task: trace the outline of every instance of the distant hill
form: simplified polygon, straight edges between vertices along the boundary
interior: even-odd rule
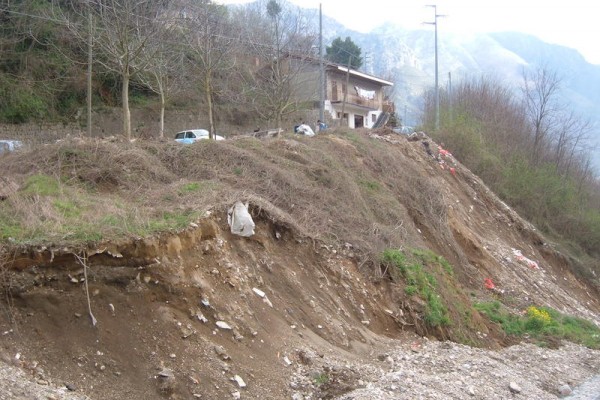
[[[561,77],[565,103],[577,114],[592,121],[596,125],[595,142],[600,148],[600,72],[600,66],[588,63],[578,51],[567,47],[547,43],[534,36],[513,32],[467,35],[448,34],[441,31],[438,36],[439,86],[446,87],[451,73],[452,85],[462,80],[482,77],[489,77],[517,89],[522,81],[523,72],[543,66]],[[433,29],[408,30],[392,23],[387,23],[366,34],[347,29],[334,19],[324,17],[323,26],[324,43],[328,45],[336,36],[349,37],[361,47],[365,60],[363,67],[364,71],[392,80],[395,84],[394,97],[398,112],[407,125],[418,125],[422,110],[422,92],[434,85],[435,57]],[[595,152],[595,165],[600,172],[600,152]]]

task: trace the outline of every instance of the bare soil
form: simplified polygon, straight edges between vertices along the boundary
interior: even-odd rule
[[[264,399],[335,398],[367,386],[365,381],[376,379],[384,355],[404,346],[408,349],[423,335],[431,340],[460,340],[493,351],[513,342],[494,325],[475,312],[472,319],[463,324],[458,310],[452,315],[453,325],[445,329],[424,330],[418,299],[407,297],[402,288],[364,261],[360,246],[346,241],[331,242],[308,234],[255,204],[251,210],[257,226],[255,235],[247,239],[230,233],[224,207],[217,206],[185,230],[148,237],[107,241],[82,251],[62,246],[4,247],[11,256],[2,271],[3,297],[0,307],[0,364],[20,368],[35,385],[61,388],[45,398],[68,398],[74,394],[96,399],[225,399],[229,398]],[[568,260],[535,229],[489,191],[483,183],[459,163],[441,165],[426,154],[420,141],[410,142],[403,137],[383,131],[368,134],[373,144],[392,148],[399,163],[411,164],[415,175],[403,178],[413,186],[414,199],[405,202],[407,219],[397,222],[412,246],[427,247],[451,262],[457,281],[448,281],[443,296],[467,304],[477,300],[499,300],[519,313],[530,304],[546,305],[599,323],[600,301],[595,290],[570,272]],[[356,151],[352,142],[333,135],[319,138],[324,145],[349,153]],[[593,366],[579,371],[575,384],[594,374]],[[532,268],[514,255],[515,248],[540,267]],[[489,291],[483,287],[483,279],[492,278],[499,290]],[[292,146],[287,138],[274,138],[270,146]],[[442,196],[422,197],[431,185]]]

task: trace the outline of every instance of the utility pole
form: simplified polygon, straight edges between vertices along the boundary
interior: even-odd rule
[[[449,70],[448,75],[448,104],[450,120],[451,124],[453,121],[452,98],[452,80],[451,73]]]
[[[434,22],[424,22],[427,24],[434,25],[435,37],[435,114],[435,131],[439,130],[440,118],[439,92],[438,62],[438,38],[437,21],[438,17],[443,17],[444,15],[437,14],[437,5],[427,5],[427,7],[433,7],[434,11]]]
[[[319,118],[321,122],[325,123],[324,116],[325,88],[324,75],[323,49],[322,21],[322,6],[320,3],[319,8],[319,60],[320,64],[319,69],[319,78],[320,76],[319,85],[319,99],[320,103]]]

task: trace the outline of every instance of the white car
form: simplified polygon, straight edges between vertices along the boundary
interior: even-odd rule
[[[187,144],[195,142],[199,140],[209,139],[209,131],[204,129],[194,129],[178,132],[175,136],[175,141],[181,143],[185,143]],[[214,140],[225,140],[225,138],[219,135],[214,135]]]

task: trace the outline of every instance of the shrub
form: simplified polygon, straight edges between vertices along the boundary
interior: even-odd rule
[[[411,296],[416,294],[425,301],[425,306],[424,319],[427,324],[432,327],[444,326],[450,324],[450,320],[448,309],[444,304],[437,290],[437,281],[434,275],[426,270],[427,265],[434,262],[443,265],[440,260],[444,261],[446,265],[441,268],[452,271],[451,266],[441,257],[428,250],[414,250],[408,256],[399,250],[391,249],[383,251],[382,262],[392,269],[391,275],[394,280],[398,280],[402,279],[406,284],[404,290],[407,295]]]

